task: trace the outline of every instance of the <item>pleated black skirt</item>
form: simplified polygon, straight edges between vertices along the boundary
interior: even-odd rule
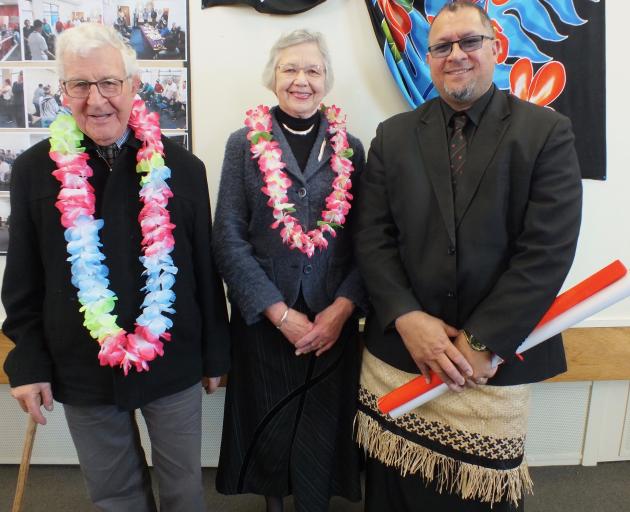
[[[217,490],[224,494],[251,493],[269,496],[293,495],[296,511],[314,512],[327,510],[330,496],[340,496],[355,502],[361,499],[359,475],[359,451],[352,439],[353,420],[356,410],[360,361],[356,320],[348,321],[337,343],[327,352],[318,357],[313,354],[294,356],[295,349],[267,319],[247,327],[240,314],[233,308],[231,323],[232,345],[232,364],[228,379],[220,458],[216,482]]]

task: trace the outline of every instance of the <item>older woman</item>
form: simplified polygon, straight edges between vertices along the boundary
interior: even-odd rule
[[[230,136],[226,148],[214,228],[215,256],[232,304],[232,369],[229,375],[217,489],[224,494],[253,493],[267,496],[267,511],[282,511],[283,497],[292,493],[297,511],[325,511],[332,494],[356,501],[360,498],[356,451],[352,443],[352,422],[356,400],[358,360],[356,311],[366,297],[353,259],[347,217],[352,202],[351,185],[364,165],[364,151],[359,141],[345,132],[345,117],[335,106],[320,110],[320,103],[334,82],[328,51],[321,35],[298,29],[275,42],[263,76],[264,84],[276,94],[279,105],[271,109],[261,106],[247,111],[245,127]]]

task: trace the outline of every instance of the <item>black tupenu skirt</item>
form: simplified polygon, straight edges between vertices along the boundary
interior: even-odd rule
[[[354,502],[361,499],[359,475],[359,451],[352,438],[353,420],[356,410],[360,361],[356,318],[347,322],[337,343],[327,352],[318,357],[313,354],[294,356],[294,348],[267,319],[247,327],[237,309],[233,307],[231,321],[232,363],[228,379],[220,458],[216,482],[217,490],[224,494],[251,493],[268,496],[286,496],[293,493],[296,511],[327,511],[330,496],[341,496]],[[305,311],[301,302],[293,308]]]

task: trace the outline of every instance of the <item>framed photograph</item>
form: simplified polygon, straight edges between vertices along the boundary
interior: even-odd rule
[[[12,167],[15,160],[21,153],[31,145],[30,137],[26,134],[20,133],[4,133],[0,142],[0,254],[6,254],[8,246],[8,227],[10,223],[10,186]]]
[[[29,136],[23,133],[4,133],[0,142],[0,192],[4,192],[8,193],[10,189],[11,171],[15,159],[25,150],[30,146],[31,142]]]
[[[19,61],[23,60],[21,41],[20,22],[18,0],[0,0],[0,61],[4,62],[9,61]]]
[[[56,39],[61,32],[78,24],[86,22],[103,23],[103,0],[58,0],[54,2],[46,2],[26,0],[20,0],[20,11],[22,22],[22,37],[25,60],[41,61],[54,60]]]
[[[62,92],[60,88],[58,76],[54,69],[46,68],[27,68],[24,71],[26,113],[27,111],[28,127],[33,128],[48,128],[57,115],[62,109]]]
[[[150,111],[157,112],[160,116],[160,125],[162,129],[186,129],[188,125],[187,103],[188,99],[187,68],[142,68],[139,73],[141,81],[140,88],[138,93],[145,102]]]
[[[25,128],[24,80],[23,79],[23,70],[15,68],[0,68],[0,78],[1,82],[0,89],[0,128]]]
[[[114,1],[105,7],[104,18],[104,23],[115,27],[137,52],[137,58],[141,60],[186,60],[187,38],[187,2],[179,0],[145,1],[131,1]]]
[[[49,138],[50,134],[48,131],[41,131],[43,132],[34,133],[30,133],[29,136],[29,142],[28,147],[30,147],[41,141]]]
[[[184,132],[164,132],[165,137],[166,136],[175,142],[181,145],[186,149],[190,149],[188,141],[189,141],[188,133]]]
[[[10,210],[10,197],[9,193],[0,191],[0,255],[5,255],[7,254],[9,238]]]

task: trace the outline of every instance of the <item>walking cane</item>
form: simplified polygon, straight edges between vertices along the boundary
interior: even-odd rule
[[[23,498],[29,470],[33,445],[37,428],[37,424],[29,413],[29,415],[21,461],[19,471],[15,495],[13,503],[12,512],[20,512],[22,507]]]

